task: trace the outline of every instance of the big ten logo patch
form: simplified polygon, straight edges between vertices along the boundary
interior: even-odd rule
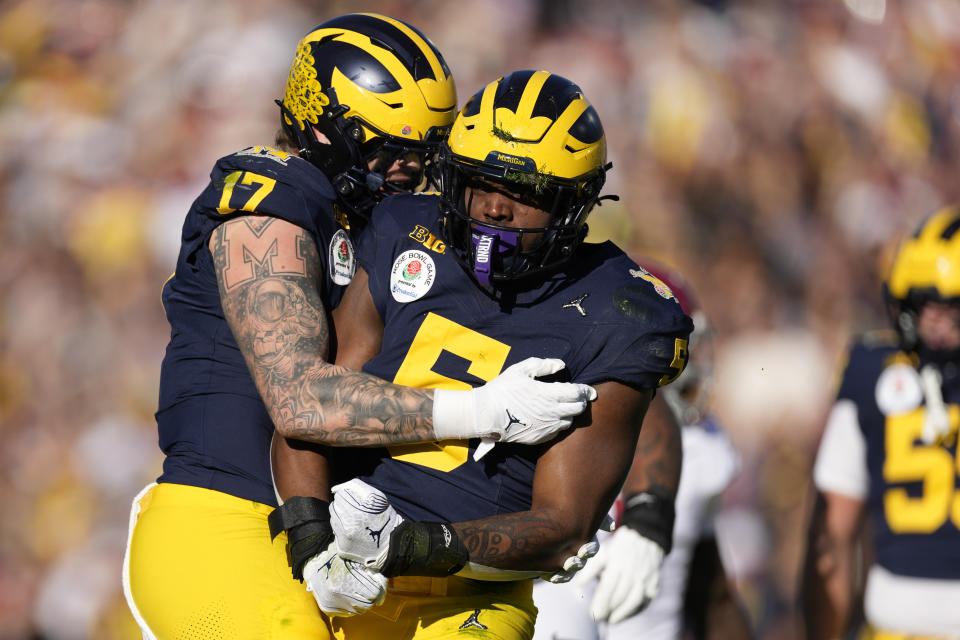
[[[445,249],[445,243],[440,240],[437,236],[421,225],[416,225],[414,229],[408,236],[420,243],[427,249],[439,253],[444,253]]]

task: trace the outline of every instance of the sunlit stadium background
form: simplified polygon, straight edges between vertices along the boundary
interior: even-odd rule
[[[957,199],[960,138],[960,4],[955,0],[712,0],[547,0],[314,2],[287,0],[4,0],[0,7],[0,638],[136,638],[137,632],[123,602],[119,577],[131,495],[159,473],[154,417],[159,365],[168,331],[160,304],[160,287],[173,268],[182,218],[216,158],[248,145],[273,141],[279,98],[296,40],[312,26],[339,13],[369,9],[403,18],[422,29],[446,55],[463,101],[488,81],[517,68],[544,68],[578,82],[603,119],[614,166],[607,188],[622,199],[593,213],[593,238],[611,237],[637,256],[650,256],[680,268],[693,284],[718,334],[714,404],[743,455],[743,472],[726,497],[720,531],[723,551],[760,638],[794,638],[796,586],[809,500],[809,472],[840,354],[851,332],[886,326],[879,285],[886,257],[897,237],[934,209]]]

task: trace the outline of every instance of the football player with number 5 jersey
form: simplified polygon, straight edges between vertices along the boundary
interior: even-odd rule
[[[855,342],[821,441],[813,474],[818,495],[811,525],[804,594],[808,638],[840,638],[855,623],[855,546],[865,517],[869,520],[873,561],[867,573],[863,606],[869,637],[888,640],[915,638],[960,638],[960,534],[960,463],[956,435],[960,420],[960,209],[952,206],[931,216],[899,246],[884,288],[897,336],[870,336]]]
[[[300,41],[281,106],[281,149],[252,147],[218,160],[208,185],[187,212],[176,271],[163,287],[163,302],[172,331],[162,366],[158,412],[159,443],[165,454],[162,476],[134,499],[123,575],[126,599],[146,638],[329,638],[329,629],[310,594],[298,583],[306,560],[327,548],[333,540],[325,496],[277,507],[271,479],[269,451],[274,428],[290,437],[331,445],[394,444],[428,441],[443,433],[463,437],[480,434],[530,442],[550,437],[583,409],[592,390],[572,385],[549,385],[521,372],[499,384],[527,390],[505,401],[495,387],[445,395],[446,403],[483,402],[494,409],[469,424],[436,416],[434,393],[397,385],[331,364],[333,332],[328,317],[355,268],[351,234],[382,196],[415,188],[455,115],[456,93],[450,72],[438,51],[423,34],[400,20],[373,14],[350,14],[321,24]],[[506,432],[505,409],[525,418],[531,428]],[[336,397],[320,412],[318,398]],[[349,566],[340,561],[338,571],[349,574]]]
[[[445,438],[426,444],[357,450],[352,460],[341,454],[333,459],[334,477],[348,482],[334,488],[331,518],[340,557],[365,564],[390,579],[385,601],[360,615],[332,619],[338,638],[438,638],[458,635],[518,640],[531,637],[535,618],[531,577],[558,571],[596,532],[628,472],[641,422],[655,389],[677,377],[685,366],[692,323],[667,286],[610,243],[584,244],[588,212],[598,203],[608,168],[601,120],[575,83],[544,71],[516,71],[481,88],[462,108],[440,153],[441,193],[396,196],[380,203],[357,247],[358,271],[337,312],[341,363],[401,384],[447,391],[475,387],[532,356],[557,356],[566,364],[561,378],[595,386],[598,396],[572,433],[537,448],[480,439]],[[447,407],[463,422],[482,406],[461,405]],[[279,494],[286,496],[282,458],[276,466]],[[508,430],[523,428],[524,418],[510,414]]]

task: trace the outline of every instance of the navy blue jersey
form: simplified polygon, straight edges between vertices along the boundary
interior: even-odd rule
[[[253,213],[282,218],[305,229],[316,244],[326,273],[320,292],[329,310],[339,301],[343,287],[352,276],[353,252],[348,233],[335,222],[334,191],[323,173],[304,159],[267,147],[252,147],[218,160],[211,173],[209,184],[192,205],[185,220],[176,272],[163,288],[162,298],[172,333],[162,365],[157,417],[160,445],[166,456],[160,481],[208,488],[270,505],[276,505],[269,464],[269,449],[274,427],[224,316],[212,259],[207,246],[212,231],[229,218]],[[249,268],[249,259],[267,260],[270,249],[264,245],[262,256],[240,256],[230,268]]]
[[[905,576],[960,580],[960,492],[957,478],[960,471],[956,440],[945,444],[926,446],[920,439],[925,411],[916,360],[897,348],[895,341],[871,339],[857,342],[852,348],[837,400],[849,399],[856,404],[858,419],[866,444],[866,459],[870,482],[867,506],[875,542],[875,562],[894,573]],[[942,392],[954,433],[960,421],[960,376],[954,367],[944,367]]]
[[[569,268],[513,299],[495,300],[482,291],[438,240],[436,195],[397,195],[379,204],[357,250],[358,262],[368,272],[370,292],[385,326],[381,352],[363,368],[367,372],[405,386],[468,389],[495,378],[504,368],[532,356],[562,358],[567,366],[559,378],[587,384],[615,380],[637,388],[655,388],[677,376],[686,363],[686,342],[693,325],[664,284],[646,272],[611,243],[581,246]],[[416,520],[460,521],[529,509],[535,464],[547,446],[499,445],[478,463],[471,457],[478,440],[409,445],[355,452],[345,473],[358,476],[384,491],[401,514]]]

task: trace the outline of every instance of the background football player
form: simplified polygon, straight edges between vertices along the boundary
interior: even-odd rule
[[[391,198],[380,204],[358,247],[359,271],[337,311],[340,341],[339,362],[399,383],[455,389],[477,385],[526,356],[559,351],[573,380],[595,385],[599,396],[576,430],[540,449],[498,444],[481,458],[488,445],[475,439],[361,451],[347,464],[338,450],[333,477],[357,477],[338,488],[330,510],[340,556],[362,562],[391,579],[385,601],[362,615],[333,618],[334,629],[345,637],[445,637],[466,628],[478,637],[529,638],[533,632],[532,577],[558,570],[595,533],[629,469],[641,422],[654,389],[679,375],[686,362],[686,343],[692,324],[668,289],[611,243],[583,244],[586,216],[599,200],[607,169],[603,128],[595,111],[572,82],[544,71],[516,71],[487,85],[462,107],[440,156],[441,195]],[[281,495],[288,496],[279,455],[275,469]],[[470,420],[471,407],[463,406],[462,420]]]
[[[814,469],[817,497],[810,527],[803,595],[807,638],[840,638],[858,624],[861,606],[868,626],[867,638],[955,638],[960,632],[960,609],[950,603],[960,602],[960,491],[958,485],[957,429],[960,419],[960,210],[955,205],[933,214],[898,248],[884,289],[896,334],[870,334],[854,342],[820,445]],[[870,559],[864,594],[858,589],[859,539],[865,528]]]
[[[612,535],[601,534],[600,552],[570,584],[535,583],[534,596],[539,611],[535,639],[572,638],[579,640],[626,638],[674,639],[682,637],[705,638],[750,638],[747,620],[728,582],[716,542],[715,521],[722,493],[732,481],[738,466],[737,452],[713,415],[708,412],[713,356],[712,328],[685,280],[677,271],[643,258],[639,262],[668,286],[695,323],[690,342],[690,362],[678,379],[660,390],[644,420],[643,433],[652,428],[670,433],[662,423],[679,422],[682,426],[682,467],[674,509],[656,483],[651,486],[650,467],[635,460],[613,511],[618,525]]]
[[[443,417],[442,403],[472,404],[475,392],[451,391],[435,402],[433,392],[390,385],[380,379],[330,365],[332,345],[328,315],[354,271],[354,253],[349,231],[383,193],[408,189],[419,181],[426,154],[435,149],[455,114],[456,94],[449,70],[435,47],[412,26],[385,16],[357,14],[332,19],[309,33],[298,46],[281,107],[283,149],[254,146],[217,161],[208,184],[187,214],[176,272],[163,287],[163,302],[172,330],[161,372],[158,424],[160,445],[166,454],[161,477],[134,500],[124,579],[128,603],[145,636],[218,638],[327,637],[328,631],[311,597],[290,577],[282,535],[271,545],[267,519],[276,504],[270,475],[269,448],[274,426],[286,435],[333,444],[413,442],[448,436],[493,435],[507,426],[506,409],[521,417],[531,429],[512,429],[506,438],[538,439],[535,428],[546,427],[543,438],[570,419],[552,419],[583,407],[582,386],[535,383],[532,372],[505,374],[506,386],[526,397],[489,390],[471,424]],[[273,532],[287,530],[296,573],[301,559],[324,549],[330,536],[326,502],[303,501],[274,521]],[[302,396],[297,376],[308,376],[325,401],[322,416],[309,414],[317,405],[316,396]],[[528,406],[539,398],[548,409],[548,420],[536,421]],[[558,388],[574,392],[570,403],[556,405]]]

